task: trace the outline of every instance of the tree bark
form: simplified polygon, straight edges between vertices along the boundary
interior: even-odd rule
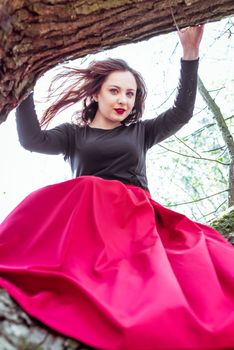
[[[66,60],[75,59],[93,53],[120,45],[148,39],[154,36],[172,31],[178,26],[180,28],[210,21],[218,20],[234,13],[234,0],[162,0],[158,1],[146,0],[91,0],[87,2],[82,0],[0,0],[0,122],[6,120],[8,114],[32,88],[37,78],[54,66]]]
[[[228,241],[234,245],[234,206],[231,207],[230,206],[226,212],[225,212],[220,216],[210,222],[210,226],[219,231]]]
[[[11,298],[4,290],[0,288],[0,349],[3,350],[91,350],[92,348],[76,341],[62,336],[35,320],[29,317]]]

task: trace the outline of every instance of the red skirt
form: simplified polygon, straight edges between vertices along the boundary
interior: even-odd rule
[[[217,232],[209,227],[192,221],[185,216],[165,208],[152,200],[148,192],[140,188],[122,183],[116,180],[106,180],[91,176],[86,176],[42,188],[32,193],[22,201],[0,226],[0,284],[21,306],[26,312],[59,332],[101,350],[220,349],[234,348],[234,248]]]

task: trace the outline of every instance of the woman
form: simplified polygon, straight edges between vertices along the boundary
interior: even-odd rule
[[[96,348],[105,350],[208,349],[225,349],[234,346],[234,273],[230,266],[234,256],[234,249],[219,233],[204,225],[193,222],[184,216],[163,207],[151,199],[148,189],[145,166],[145,154],[150,147],[173,134],[191,118],[196,94],[198,54],[203,27],[197,26],[179,33],[184,52],[181,62],[181,76],[174,106],[155,119],[141,121],[146,93],[142,77],[122,60],[109,60],[93,63],[86,69],[73,69],[66,74],[72,83],[55,103],[46,111],[42,124],[50,121],[58,111],[80,100],[84,102],[78,124],[66,123],[47,131],[41,131],[34,109],[32,94],[17,108],[17,122],[19,138],[23,146],[29,150],[53,154],[62,153],[70,163],[75,179],[46,187],[31,194],[5,219],[0,228],[0,285],[6,289],[28,313],[58,331]]]

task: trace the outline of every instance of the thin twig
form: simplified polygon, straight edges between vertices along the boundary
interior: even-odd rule
[[[168,205],[168,207],[172,207],[184,205],[195,203],[209,198],[213,197],[222,193],[227,192],[230,190],[228,189],[221,191],[211,195],[201,198],[199,198],[199,199],[187,202],[179,203]]]
[[[175,87],[172,91],[160,105],[156,107],[158,109],[162,107],[169,99],[174,93],[176,90],[176,89]]]
[[[194,153],[200,158],[201,158],[201,155],[193,149],[181,139],[175,135],[175,138],[186,147]]]
[[[170,149],[160,144],[157,145],[164,149],[168,151],[179,155],[182,156],[195,159],[201,160],[212,161],[218,163],[222,165],[228,166],[231,164],[229,163],[224,163],[215,159],[206,158],[202,157],[196,157],[191,155],[187,155]]]
[[[203,214],[203,216],[197,219],[198,223],[201,219],[203,219],[213,214],[217,213],[217,212],[220,208],[221,207],[227,202],[227,199],[225,199],[216,209],[211,212],[207,214]],[[213,219],[209,219],[209,223],[211,220]]]
[[[179,26],[177,24],[174,14],[171,3],[171,0],[170,0],[169,7],[170,5],[171,16],[172,14],[173,21],[178,32],[179,30],[180,32]]]
[[[190,137],[196,136],[197,133],[200,133],[206,129],[211,127],[213,126],[217,126],[217,123],[212,123],[208,124],[196,130],[190,134],[184,137],[185,140],[189,138]],[[225,121],[232,120],[234,117],[234,115],[231,116],[224,119]],[[199,111],[198,113],[194,114],[194,116],[200,113]],[[205,109],[209,107],[205,107],[204,110]],[[203,110],[203,109],[201,110],[202,112]]]

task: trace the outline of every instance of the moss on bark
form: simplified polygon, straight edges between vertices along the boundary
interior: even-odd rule
[[[210,226],[211,226],[222,234],[227,240],[233,244],[234,244],[234,206],[232,206],[225,212],[222,215],[211,222],[210,221]]]

